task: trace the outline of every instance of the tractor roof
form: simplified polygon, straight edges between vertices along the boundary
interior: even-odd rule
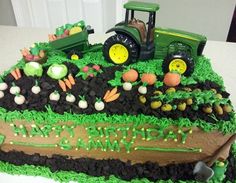
[[[128,3],[124,4],[124,8],[126,9],[139,11],[150,12],[157,12],[155,11],[159,10],[159,6],[158,4],[150,3],[141,2],[133,1],[129,1],[131,2],[126,2]]]

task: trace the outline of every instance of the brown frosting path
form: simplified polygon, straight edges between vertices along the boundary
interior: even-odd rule
[[[6,138],[4,142],[1,146],[1,150],[8,152],[13,150],[25,152],[27,154],[39,153],[41,155],[46,155],[50,157],[51,155],[55,154],[71,156],[73,158],[87,157],[97,159],[119,159],[125,162],[129,160],[133,163],[143,163],[149,161],[156,162],[162,166],[174,163],[175,164],[193,162],[208,159],[214,155],[220,147],[222,147],[229,139],[233,135],[224,135],[217,131],[207,133],[196,127],[192,128],[192,133],[188,135],[185,145],[181,143],[179,138],[177,143],[173,140],[168,140],[166,143],[163,139],[152,141],[142,140],[141,136],[137,136],[132,147],[142,146],[147,147],[176,148],[201,148],[203,152],[170,152],[148,151],[131,149],[131,153],[127,153],[124,146],[120,142],[120,152],[110,151],[111,150],[104,151],[92,149],[93,150],[78,149],[64,150],[59,147],[51,148],[42,148],[30,146],[13,145],[9,143],[13,141],[33,143],[44,144],[58,144],[62,137],[67,137],[71,144],[75,145],[79,137],[86,142],[89,140],[85,125],[74,127],[75,137],[71,138],[68,132],[63,131],[60,137],[56,137],[54,132],[51,133],[49,137],[41,137],[37,136],[33,137],[22,137],[22,135],[14,136],[12,128],[8,123],[0,122],[0,134],[4,134]],[[218,159],[226,159],[229,154],[230,145],[222,151]],[[20,122],[13,122],[17,125],[24,124],[28,130],[31,128],[32,123],[22,121]],[[109,123],[100,123],[95,125],[103,127],[110,125]],[[119,141],[123,137],[118,135],[118,137],[110,137],[111,141],[115,139]],[[139,128],[155,128],[155,126],[146,125],[144,126],[139,126]],[[170,127],[174,131],[178,131],[178,127]],[[113,127],[119,127],[125,125],[116,125],[112,124]],[[126,140],[129,141],[131,131],[129,131],[129,135]],[[105,137],[99,139],[104,142],[105,141]],[[69,125],[71,123],[60,123]]]

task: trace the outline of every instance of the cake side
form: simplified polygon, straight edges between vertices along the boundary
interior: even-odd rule
[[[211,181],[215,182],[234,181],[235,176],[231,176],[229,172],[235,169],[234,160],[235,145],[230,149],[236,138],[236,124],[235,113],[222,79],[212,70],[209,59],[201,55],[207,40],[205,36],[173,29],[155,28],[155,14],[160,5],[149,3],[129,2],[124,5],[126,12],[125,21],[118,24],[107,32],[117,32],[110,37],[102,44],[89,45],[88,35],[94,32],[90,26],[86,26],[84,21],[80,21],[74,24],[66,24],[57,28],[54,34],[49,34],[49,43],[35,43],[29,48],[21,49],[22,58],[18,63],[3,74],[0,81],[0,159],[4,168],[10,168],[9,172],[15,172],[15,164],[30,171],[35,167],[46,173],[32,171],[33,174],[44,175],[50,171],[54,172],[53,177],[64,181],[84,179],[103,182],[105,178],[115,182],[122,180],[138,182],[143,178],[144,182],[201,181]],[[142,21],[134,18],[134,11],[141,11],[149,13],[149,19],[147,25]],[[66,171],[69,178],[62,171]],[[90,176],[99,177],[94,179]]]

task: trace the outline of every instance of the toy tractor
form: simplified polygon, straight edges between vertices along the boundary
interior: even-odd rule
[[[106,60],[116,64],[126,64],[134,62],[138,60],[157,59],[163,59],[163,72],[176,71],[186,76],[191,74],[194,69],[194,61],[202,54],[206,41],[206,37],[201,35],[172,29],[156,28],[155,29],[156,11],[160,9],[158,4],[138,2],[131,1],[123,5],[126,10],[125,21],[116,24],[115,27],[107,31],[107,33],[114,31],[116,34],[108,38],[103,45],[103,54]],[[140,11],[149,13],[149,18],[146,24],[142,21],[134,18],[134,11]]]

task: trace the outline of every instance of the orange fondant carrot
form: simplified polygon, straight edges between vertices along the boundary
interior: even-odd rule
[[[69,81],[71,84],[71,85],[75,85],[75,81],[71,73],[70,75],[69,73],[68,77]]]
[[[48,34],[48,38],[50,42],[53,41],[54,41],[53,36],[52,34]]]
[[[109,96],[110,92],[110,90],[107,90],[107,91],[104,96],[103,98],[104,100]]]
[[[64,81],[60,80],[58,81],[59,83],[59,85],[64,92],[66,91],[66,83],[65,85]]]
[[[72,85],[68,79],[64,79],[64,81],[67,87],[70,89],[72,88]]]
[[[21,79],[21,73],[19,68],[15,68],[17,69],[15,70],[19,80],[20,77]]]
[[[56,40],[57,40],[57,38],[53,33],[52,37],[53,41]]]
[[[12,70],[11,73],[11,75],[15,78],[13,79],[18,80],[19,79],[17,74],[15,70]]]
[[[29,55],[30,53],[28,49],[27,48],[23,48],[21,51],[22,55],[25,56]]]
[[[117,99],[118,97],[119,99],[120,93],[117,93],[117,87],[113,88],[110,92],[110,90],[107,91],[103,99],[104,99],[105,102],[111,102]]]
[[[111,96],[104,101],[108,102],[106,103],[111,102],[119,98],[120,94],[121,93],[116,93],[118,94],[115,94]]]
[[[112,89],[109,95],[110,96],[112,96],[117,93],[117,87],[116,87]]]

